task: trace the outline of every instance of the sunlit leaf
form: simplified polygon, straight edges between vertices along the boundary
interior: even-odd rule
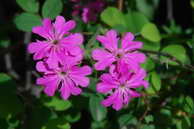
[[[151,23],[148,23],[144,25],[141,31],[141,34],[144,38],[153,42],[160,42],[161,38],[160,33],[155,24]]]

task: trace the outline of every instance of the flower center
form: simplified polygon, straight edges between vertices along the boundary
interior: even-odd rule
[[[67,72],[61,71],[63,72],[60,72],[58,73],[61,78],[62,76],[62,78],[67,75]]]
[[[60,42],[58,40],[54,40],[51,42],[55,45],[56,45]]]
[[[118,53],[116,57],[120,59],[123,55],[122,53]]]
[[[116,57],[119,59],[123,57],[124,54],[122,50],[120,48],[116,53]]]
[[[120,87],[121,89],[125,89],[126,88],[126,84],[124,83],[120,83]]]

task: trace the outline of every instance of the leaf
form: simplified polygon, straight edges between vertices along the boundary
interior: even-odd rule
[[[152,72],[151,75],[151,80],[155,90],[158,91],[160,90],[161,86],[161,80],[159,74],[155,73],[157,72]]]
[[[188,96],[186,97],[185,98],[183,107],[185,111],[191,114],[193,113],[194,109],[194,103],[192,98]]]
[[[125,115],[121,115],[118,120],[120,127],[125,126],[129,124],[133,124],[136,125],[137,124],[137,120],[133,115],[129,114],[123,114]]]
[[[191,125],[191,122],[189,117],[188,116],[184,116],[183,120],[182,121],[182,128],[185,129],[190,129]]]
[[[91,124],[91,129],[104,129],[106,127],[107,121],[103,120],[105,121],[93,121]]]
[[[140,42],[141,40],[144,44],[143,45],[143,50],[148,50],[155,51],[159,51],[160,49],[160,43],[158,42],[159,43],[152,42],[148,40],[144,39],[140,39]]]
[[[39,5],[38,1],[34,0],[16,0],[17,4],[25,11],[32,13],[37,13],[39,9]]]
[[[146,92],[150,94],[155,94],[160,90],[161,86],[161,80],[159,75],[155,72],[151,72],[148,77],[151,81],[151,82],[150,86],[146,89]]]
[[[166,46],[165,48],[163,48],[161,52],[169,54],[174,57],[178,60],[184,64],[188,64],[189,62],[189,60],[186,54],[186,51],[184,47],[180,45],[170,45]],[[170,60],[169,59],[169,58],[163,56],[161,59],[163,61],[168,63],[172,65],[178,65],[178,63],[174,61]]]
[[[91,96],[89,102],[89,107],[92,117],[95,121],[101,121],[105,118],[107,113],[107,109],[100,104],[100,103],[102,99],[100,97],[96,96]]]
[[[155,126],[153,125],[142,125],[144,126],[140,129],[155,129]]]
[[[116,8],[114,7],[109,7],[105,9],[101,14],[101,20],[108,25],[112,27],[119,25],[125,27],[126,27],[125,19],[123,13]]]
[[[79,110],[77,110],[70,108],[72,109],[68,110],[67,114],[65,114],[64,119],[69,122],[71,123],[78,122],[76,121],[80,120],[81,116],[81,112],[80,114]]]
[[[194,8],[194,0],[191,0],[190,3],[192,8]]]
[[[149,115],[145,117],[146,124],[147,123],[149,123],[154,121],[154,117],[151,115]]]
[[[16,94],[16,83],[7,75],[3,73],[0,73],[0,96],[1,94],[0,101],[0,117],[2,117],[6,118],[11,115],[12,116],[14,116],[20,113],[24,110],[24,106]]]
[[[40,16],[34,14],[28,13],[23,13],[15,17],[14,22],[15,23],[17,28],[20,30],[27,32],[30,32],[32,29],[32,27],[37,26],[41,24],[41,20]]]
[[[58,118],[56,119],[52,119],[48,121],[46,125],[41,128],[42,129],[70,129],[71,128],[69,123],[68,123],[62,118]]]
[[[49,18],[53,19],[61,13],[63,9],[63,4],[61,0],[46,0],[44,4],[43,5],[42,12],[42,16],[45,18]]]
[[[136,0],[136,6],[138,10],[139,11],[146,15],[147,17],[152,18],[153,18],[153,16],[155,9],[159,3],[159,0],[148,0],[150,1],[142,0],[144,1],[140,0]]]
[[[125,16],[125,18],[127,26],[127,31],[131,32],[136,33],[140,32],[144,25],[150,22],[148,20],[142,13],[136,12],[130,11],[132,12],[127,13]]]
[[[51,100],[49,102],[45,102],[44,105],[50,108],[54,108],[54,110],[59,111],[63,111],[68,109],[72,106],[71,105],[70,101],[66,100],[64,100],[60,99],[55,96],[53,96]]]
[[[153,42],[160,42],[161,38],[160,33],[155,24],[149,23],[148,23],[144,25],[141,31],[141,34],[144,38]]]
[[[9,47],[11,43],[10,44],[10,40],[0,40],[0,47],[5,48]]]
[[[147,58],[145,63],[141,64],[142,68],[147,69],[145,70],[150,71],[154,69],[155,68],[155,64],[151,58]]]
[[[50,118],[52,114],[51,115],[51,110],[47,109],[49,108],[44,107],[41,105],[33,105],[32,109],[28,114],[29,118],[28,120],[27,129],[41,129],[42,126],[47,123],[47,122]]]

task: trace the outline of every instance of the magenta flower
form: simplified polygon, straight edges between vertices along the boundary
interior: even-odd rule
[[[68,32],[74,28],[76,23],[72,20],[66,22],[64,18],[61,16],[57,16],[55,23],[51,23],[51,20],[47,18],[43,20],[43,25],[41,26],[34,27],[32,31],[45,39],[44,41],[40,41],[38,40],[29,44],[28,49],[29,52],[34,54],[33,59],[34,57],[34,60],[46,59],[47,64],[51,67],[57,67],[59,63],[62,64],[65,57],[68,56],[72,57],[73,59],[78,61],[82,59],[83,55],[83,51],[81,49],[79,45],[82,44],[83,40],[83,36],[79,33],[71,34],[72,33]]]
[[[44,88],[44,92],[49,96],[53,96],[54,95],[56,90],[58,89],[61,94],[61,97],[65,100],[66,100],[70,97],[71,93],[73,95],[77,95],[81,94],[82,91],[80,87],[87,87],[89,84],[89,78],[85,76],[91,74],[92,71],[90,67],[89,66],[85,66],[81,67],[76,66],[76,63],[71,60],[68,60],[68,63],[67,63],[60,67],[56,67],[55,69],[49,69],[45,63],[41,61],[37,63],[36,68],[39,72],[43,72],[44,74],[44,76],[40,78],[37,79],[37,83],[38,85],[42,85],[46,88]]]
[[[115,66],[111,66],[110,71],[110,73],[108,73],[102,74],[100,78],[101,82],[97,84],[97,91],[101,93],[110,94],[107,99],[103,100],[102,103],[105,107],[112,106],[115,110],[119,110],[125,105],[127,105],[132,98],[139,97],[140,95],[139,93],[134,90],[137,88],[143,86],[147,88],[148,84],[148,82],[144,80],[146,73],[143,69],[139,69],[136,73],[128,72],[130,71],[125,69],[127,68],[123,68],[125,72],[120,73],[116,71]]]
[[[144,54],[137,51],[138,48],[139,50],[142,46],[142,43],[138,41],[132,41],[134,40],[134,36],[133,34],[129,32],[122,38],[121,43],[121,48],[117,47],[120,45],[118,44],[119,38],[117,37],[117,33],[115,30],[111,30],[107,32],[105,36],[97,36],[97,40],[101,43],[104,48],[100,48],[93,50],[92,55],[93,59],[98,61],[95,65],[95,69],[98,70],[103,70],[107,67],[111,66],[114,63],[119,64],[117,65],[122,66],[123,62],[125,64],[129,64],[127,65],[131,70],[135,70],[135,71],[139,69],[139,64],[144,62],[146,57],[145,56]]]
[[[95,22],[98,16],[99,13],[100,15],[100,13],[105,7],[105,1],[103,0],[97,0],[91,1],[87,3],[83,1],[77,0],[72,0],[70,1],[77,3],[73,6],[73,10],[72,15],[74,16],[79,15],[83,16],[82,17],[83,22],[87,23],[92,21]]]
[[[97,13],[98,14],[104,9],[105,3],[103,0],[95,0],[97,1],[93,1],[87,4],[83,9],[82,16],[82,20],[86,23],[92,21],[96,21],[97,17]]]

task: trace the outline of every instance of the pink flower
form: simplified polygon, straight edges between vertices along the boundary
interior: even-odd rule
[[[97,36],[97,40],[101,43],[104,48],[100,48],[93,50],[92,55],[93,59],[98,61],[95,65],[95,69],[98,70],[103,70],[108,67],[115,63],[119,66],[121,66],[124,64],[129,64],[126,66],[130,68],[130,69],[135,71],[139,69],[139,64],[144,62],[146,57],[145,56],[144,54],[137,51],[138,48],[139,50],[142,46],[142,43],[138,41],[132,41],[134,40],[134,36],[132,33],[128,32],[121,40],[121,48],[117,47],[120,45],[118,44],[119,38],[117,37],[117,33],[115,30],[111,30],[107,32],[105,36]]]
[[[44,74],[44,76],[40,78],[37,79],[37,83],[38,85],[42,85],[46,88],[44,88],[44,92],[49,96],[53,96],[54,95],[56,90],[58,89],[60,91],[61,95],[62,98],[66,100],[67,99],[69,98],[71,94],[73,95],[77,95],[81,94],[82,91],[80,87],[87,87],[89,83],[89,78],[84,76],[91,74],[92,71],[90,67],[89,66],[85,66],[81,67],[76,66],[77,63],[72,61],[73,60],[68,60],[68,62],[66,61],[67,63],[60,67],[56,67],[55,69],[49,69],[45,63],[41,61],[37,63],[36,68],[39,72],[43,72]]]
[[[95,0],[97,1],[93,1],[89,3],[88,2],[88,6],[87,4],[83,9],[82,16],[82,20],[86,23],[90,21],[96,21],[97,17],[97,13],[98,14],[104,9],[105,3],[104,1],[100,0]]]
[[[80,2],[82,0],[70,0],[73,2]]]
[[[69,56],[78,61],[82,60],[83,55],[83,51],[81,49],[79,45],[82,44],[83,40],[83,36],[82,35],[78,33],[72,34],[68,31],[72,30],[75,26],[75,21],[71,20],[66,22],[64,18],[61,16],[57,16],[55,23],[51,23],[51,20],[47,18],[43,20],[43,25],[41,26],[34,27],[32,31],[37,34],[46,39],[42,41],[38,40],[29,44],[28,49],[29,52],[34,54],[33,58],[36,60],[45,59],[45,60],[49,66],[50,67],[57,67],[59,63],[61,64],[63,63],[63,59],[67,56]]]
[[[97,0],[91,1],[87,3],[84,2],[79,0],[73,0],[72,1],[77,3],[73,6],[73,10],[72,15],[75,16],[81,14],[83,22],[87,23],[93,21],[93,22],[96,21],[98,14],[100,14],[100,12],[104,9],[105,5],[105,1],[103,0]]]
[[[134,90],[137,88],[143,86],[147,88],[148,84],[148,82],[144,80],[146,73],[143,69],[139,69],[136,73],[128,72],[130,71],[125,69],[127,68],[123,68],[125,72],[120,73],[117,71],[115,71],[115,66],[111,66],[110,71],[110,73],[108,73],[102,74],[100,78],[101,82],[97,84],[97,91],[101,93],[110,94],[107,99],[103,100],[102,103],[105,107],[112,106],[115,110],[119,110],[125,105],[127,105],[132,98],[139,97],[140,95],[139,93]]]

